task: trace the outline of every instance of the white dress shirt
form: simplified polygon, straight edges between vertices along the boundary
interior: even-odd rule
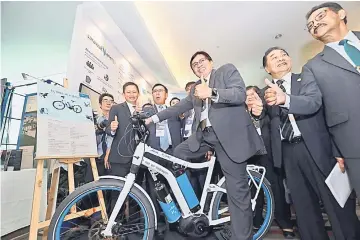
[[[290,94],[291,94],[291,83],[292,73],[290,72],[283,76],[282,80],[284,80],[285,81],[281,84],[283,85],[285,89],[287,94]],[[301,133],[298,127],[294,118],[293,114],[288,114],[291,124],[293,128],[294,133],[294,137],[301,136]],[[273,79],[275,83],[281,79]],[[287,108],[289,107],[285,107],[286,104],[285,103],[283,107]],[[283,137],[281,133],[281,137],[283,140]],[[288,98],[290,97],[287,95],[287,99]]]
[[[327,43],[326,45],[330,47],[336,51],[349,62],[352,66],[356,67],[354,63],[349,57],[345,51],[344,46],[339,44],[340,41],[336,41],[336,42]],[[360,41],[355,34],[351,31],[350,30],[344,38],[345,39],[349,40],[349,42],[348,43],[356,48],[360,51]]]
[[[134,105],[128,102],[126,102],[131,114],[132,115],[135,111],[136,110]]]
[[[166,133],[164,133],[168,135],[168,139],[169,145],[172,145],[171,136],[169,129],[167,120],[165,120],[160,123],[163,123],[165,124]],[[159,107],[161,106],[155,104],[156,107],[158,112],[162,111],[162,110],[166,109],[167,107],[166,105],[162,105],[162,106],[164,109],[160,109]]]
[[[210,104],[209,101],[209,99],[204,100],[205,102],[205,108],[201,113],[200,122],[204,119],[206,119],[206,127],[208,127],[212,126],[211,124],[208,116]],[[206,79],[206,85],[209,86],[209,82],[211,75],[211,71],[208,76],[204,77],[204,82]]]
[[[135,111],[136,110],[134,105],[126,101],[126,103],[129,109],[131,116]],[[112,131],[111,130],[111,135],[114,136],[116,132]],[[137,138],[137,134],[135,137]]]

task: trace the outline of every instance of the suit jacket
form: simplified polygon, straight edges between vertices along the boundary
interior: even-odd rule
[[[209,109],[209,119],[216,135],[229,158],[236,162],[244,162],[262,148],[262,142],[251,120],[249,115],[245,109],[245,104],[246,94],[245,85],[237,69],[231,64],[227,64],[212,72],[209,81],[209,87],[217,89],[219,98],[217,103],[211,101],[211,105]],[[202,138],[202,132],[200,129],[200,119],[201,115],[202,101],[198,99],[194,96],[195,86],[186,98],[182,99],[179,103],[157,114],[160,121],[181,114],[194,108],[195,112],[194,121],[192,127],[192,135],[188,138],[190,150],[194,152],[199,149]],[[200,79],[196,85],[201,83]]]
[[[332,156],[331,147],[331,139],[325,123],[324,115],[324,111],[321,106],[315,113],[307,115],[301,114],[294,114],[295,120],[304,140],[305,144],[316,164],[322,173],[327,177],[336,163],[336,159]],[[280,130],[280,111],[282,111],[281,107],[277,106],[267,106],[267,113],[270,118],[271,144],[272,153],[274,162],[274,166],[279,168],[282,167],[282,148]],[[302,93],[302,88],[301,79],[299,74],[292,74],[291,81],[290,109],[296,98]]]
[[[181,129],[181,121],[178,115],[174,117],[172,117],[167,120],[168,126],[170,132],[171,138],[172,147],[174,148],[182,142]],[[148,125],[148,128],[150,132],[150,135],[147,142],[149,146],[158,150],[161,150],[160,145],[160,137],[156,137],[156,125],[152,123]],[[147,112],[158,113],[156,106],[152,106],[153,109],[149,111],[148,107],[143,110]]]
[[[118,128],[116,131],[111,147],[109,158],[109,162],[112,163],[127,164],[131,162],[135,149],[135,131],[132,131],[132,127],[130,119],[131,115],[130,111],[126,102],[125,102],[115,105],[110,109],[109,118],[109,123],[115,120],[115,115],[117,116],[119,124]],[[111,134],[110,125],[106,129],[107,134]]]
[[[304,92],[304,98],[308,98],[307,96],[310,91],[320,91],[322,95],[323,104],[325,112],[326,122],[333,140],[333,153],[335,157],[354,158],[360,158],[360,148],[358,143],[360,135],[360,126],[359,122],[360,116],[360,72],[356,70],[353,66],[336,51],[326,45],[322,52],[317,55],[304,66],[302,72],[302,80],[306,80],[303,84],[317,85],[311,89]],[[290,106],[291,112],[297,112],[299,108]],[[356,36],[360,39],[360,32],[354,32]],[[295,101],[302,101],[300,99]]]

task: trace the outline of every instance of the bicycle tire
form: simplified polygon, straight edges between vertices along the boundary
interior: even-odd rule
[[[80,105],[73,105],[73,108],[72,108],[75,113],[81,113],[82,111],[82,109]],[[77,109],[79,110],[76,110]]]
[[[62,223],[65,216],[73,205],[75,203],[79,200],[87,195],[100,190],[111,189],[122,189],[126,181],[114,179],[101,179],[96,181],[83,185],[66,197],[56,210],[51,220],[49,227],[48,235],[48,239],[55,240],[60,240],[59,236],[59,223]],[[146,236],[144,235],[143,239],[149,240],[153,239],[155,230],[155,215],[152,208],[151,204],[145,195],[134,185],[130,191],[129,196],[134,197],[141,205],[144,211],[144,219],[146,213],[146,219],[148,226]]]
[[[61,101],[54,101],[53,103],[53,107],[58,110],[63,110],[65,108],[65,104]],[[56,106],[56,104],[61,104],[58,106]]]
[[[253,239],[254,240],[259,240],[261,239],[267,234],[271,227],[274,217],[274,207],[275,209],[274,197],[271,189],[271,185],[265,177],[263,181],[262,187],[261,187],[264,192],[264,195],[267,201],[267,206],[267,207],[269,211],[267,211],[266,216],[262,225],[258,231],[254,234]],[[221,192],[217,192],[215,196],[214,203],[212,207],[212,219],[217,219],[218,217],[217,215],[219,203],[220,203],[221,197],[223,193]],[[255,181],[259,182],[261,180],[261,176],[258,172],[250,170],[252,176],[254,177]],[[227,238],[217,231],[215,234],[218,240],[229,240],[229,238]],[[225,185],[226,181],[225,180],[221,186],[221,187],[225,189]],[[268,206],[269,202],[271,206]],[[229,232],[232,229],[228,229]]]

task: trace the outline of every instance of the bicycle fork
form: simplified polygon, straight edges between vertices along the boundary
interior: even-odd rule
[[[115,221],[116,218],[125,201],[125,200],[129,193],[135,181],[135,176],[137,176],[133,173],[129,173],[126,178],[126,180],[123,188],[120,193],[115,205],[108,222],[106,227],[104,231],[102,231],[102,235],[105,237],[111,237],[112,235],[112,229],[116,222]]]

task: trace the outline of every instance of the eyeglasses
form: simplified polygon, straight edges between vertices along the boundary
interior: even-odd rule
[[[156,92],[161,93],[165,91],[166,90],[162,89],[156,89],[151,92],[153,93],[158,93]]]
[[[315,19],[317,22],[323,19],[327,14],[327,10],[325,8],[324,10],[320,12],[316,15]],[[314,25],[314,21],[310,21],[306,26],[309,32],[313,29]]]
[[[109,99],[103,99],[102,102],[105,103],[112,103],[110,104],[114,103],[114,101]]]
[[[208,59],[205,58],[200,59],[198,62],[196,62],[192,63],[192,67],[193,69],[198,67],[200,63],[201,64],[206,60]]]

